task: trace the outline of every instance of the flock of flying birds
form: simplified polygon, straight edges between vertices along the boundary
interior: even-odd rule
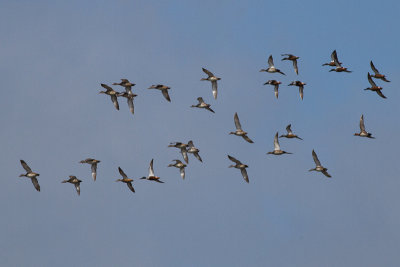
[[[111,87],[105,84],[100,85],[107,90],[98,92],[110,96],[115,108],[119,110],[118,96],[126,98],[131,113],[134,114],[134,99],[137,95],[132,92],[132,87],[136,85],[127,79],[121,79],[121,83],[113,83],[113,85],[118,85],[125,88],[125,92],[117,92]],[[183,180],[185,177],[185,168],[189,162],[188,153],[192,154],[202,163],[202,159],[199,154],[200,150],[195,147],[191,139],[187,144],[180,142],[176,142],[170,143],[169,147],[173,147],[178,148],[186,164],[178,159],[173,160],[174,163],[168,165],[168,167],[174,167],[179,169]],[[375,75],[371,75],[368,71],[367,78],[371,86],[363,90],[375,91],[381,98],[386,98],[381,91],[384,88],[377,86],[372,78],[379,79],[386,82],[390,82],[385,76],[379,72],[371,60],[370,65]],[[274,150],[266,153],[274,155],[293,154],[280,149],[279,138],[294,138],[304,140],[291,131],[291,123],[286,128],[287,134],[279,136],[278,131],[275,135],[274,140]],[[33,172],[24,160],[19,160],[26,173],[19,176],[30,178],[36,190],[40,192],[40,186],[37,178],[40,173]],[[352,73],[339,62],[336,50],[331,53],[331,61],[322,65],[334,67],[328,71]],[[217,99],[218,89],[217,81],[221,79],[205,68],[202,68],[203,72],[207,74],[208,78],[202,78],[201,81],[210,81],[212,86],[212,92],[214,99]],[[234,122],[237,131],[228,133],[241,137],[249,143],[255,143],[248,137],[248,133],[243,130],[237,113],[234,113]],[[249,166],[229,155],[228,158],[235,164],[229,166],[240,170],[245,181],[249,184],[249,178],[246,169]],[[312,156],[315,163],[316,167],[309,170],[320,172],[330,179],[331,176],[320,162],[314,150],[312,150]],[[91,172],[93,180],[96,181],[97,171],[97,165],[101,161],[92,158],[88,158],[79,162],[91,165]],[[165,183],[160,178],[154,174],[153,158],[150,163],[148,176],[139,178],[160,183]],[[128,177],[122,169],[117,167],[122,178],[115,181],[126,183],[131,192],[135,192],[133,185],[132,186],[133,179]],[[168,90],[172,88],[162,84],[157,84],[147,88],[160,90],[165,99],[171,102]],[[262,72],[286,74],[275,67],[271,54],[268,59],[268,68],[259,70]],[[294,70],[297,75],[299,74],[297,61],[299,57],[289,54],[282,54],[282,61],[287,60],[292,61]],[[365,131],[364,118],[361,114],[359,126],[361,131],[354,136],[373,138],[371,133]],[[79,196],[80,194],[80,184],[82,181],[75,176],[70,175],[68,180],[63,180],[62,183],[70,183],[74,185]],[[202,108],[214,113],[209,104],[205,103],[202,97],[197,97],[198,103],[190,107]],[[290,83],[288,86],[295,86],[299,87],[299,93],[302,100],[305,83],[298,80]],[[278,98],[278,90],[281,82],[276,80],[269,80],[264,85],[268,84],[274,86],[275,97]]]

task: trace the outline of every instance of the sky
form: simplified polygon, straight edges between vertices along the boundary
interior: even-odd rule
[[[0,181],[0,266],[364,266],[398,266],[400,261],[399,170],[398,160],[399,140],[395,134],[400,131],[398,103],[400,68],[397,62],[400,38],[393,27],[400,24],[398,1],[334,1],[205,1],[0,1],[0,73],[3,94],[0,100],[0,133],[2,177]],[[124,77],[135,83],[135,115],[130,114],[125,99],[120,99],[120,111],[115,110],[108,96],[98,94],[101,83],[111,84]],[[175,159],[182,159],[178,149],[168,147],[169,142],[193,140],[203,159],[203,164],[190,155],[185,180],[181,180],[178,169],[166,167]],[[375,92],[366,91],[370,59],[391,82],[376,81],[388,99],[382,99]],[[282,135],[290,122],[293,131],[305,140],[280,139],[281,147],[293,155],[272,156],[265,153],[273,150],[273,137],[277,131]],[[25,160],[34,171],[40,173],[41,192],[36,192],[28,179],[18,177],[23,171],[19,159]],[[335,73],[322,66],[335,48],[340,61],[353,73]],[[228,133],[234,130],[233,116],[236,111],[254,145]],[[213,100],[210,82],[199,81],[205,77],[202,66],[220,77],[218,99]],[[245,183],[239,170],[229,167],[228,153],[248,165],[249,184]],[[313,148],[333,178],[308,170],[315,167],[311,154]],[[166,183],[160,184],[137,179],[147,175],[149,162],[154,158],[155,173]],[[122,183],[117,183],[119,165],[134,181],[135,195]],[[92,181],[89,165],[77,163],[88,157],[99,159],[97,182]],[[262,73],[269,55],[273,55],[276,66],[288,75]],[[282,52],[298,55],[299,75],[294,74],[291,62],[281,61]],[[151,84],[170,85],[171,104],[157,90],[146,90]],[[367,130],[377,139],[355,137],[363,113]],[[73,174],[82,180],[80,197],[72,185],[60,182]],[[201,95],[216,113],[190,108]],[[278,101],[274,96],[272,86],[262,85],[271,78],[282,81]],[[300,100],[297,88],[286,86],[295,79],[305,82],[304,101]]]

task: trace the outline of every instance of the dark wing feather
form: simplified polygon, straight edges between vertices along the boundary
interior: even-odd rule
[[[128,178],[126,174],[124,172],[119,166],[118,169],[121,176],[125,179],[127,179]]]
[[[372,61],[370,61],[370,65],[372,70],[373,70],[375,74],[379,74],[379,72],[375,67]]]
[[[116,109],[119,110],[119,104],[117,98],[117,96],[115,95],[111,95],[111,100],[113,103]]]
[[[228,158],[232,161],[238,164],[241,164],[241,162],[235,158],[229,155],[228,154]]]
[[[131,182],[127,182],[129,183],[126,183],[129,189],[134,193],[135,193],[135,191]]]
[[[28,173],[33,171],[31,169],[24,160],[20,160],[22,167],[27,171],[25,172],[29,172]]]
[[[213,73],[212,73],[208,70],[204,68],[202,68],[203,72],[207,74],[209,78],[210,77],[213,77],[214,76]]]
[[[317,155],[313,149],[312,154],[312,156],[314,161],[317,166],[321,166],[321,164],[317,156]]]
[[[36,177],[32,177],[31,180],[36,190],[40,192],[40,186]]]
[[[161,90],[163,95],[167,101],[171,102],[170,95],[169,97],[168,90],[167,89],[163,89]]]
[[[241,171],[241,173],[244,179],[248,184],[249,182],[249,180],[247,172],[245,168],[242,168]]]
[[[380,91],[382,90],[378,90],[376,91],[379,96],[386,99],[386,95],[385,97],[382,92]]]

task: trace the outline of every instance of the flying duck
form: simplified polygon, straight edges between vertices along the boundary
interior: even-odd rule
[[[292,154],[292,153],[281,150],[279,143],[278,136],[278,132],[277,132],[274,138],[274,151],[270,152],[267,152],[267,154],[279,155],[286,154]]]
[[[135,193],[135,191],[132,184],[133,179],[128,178],[126,174],[124,172],[119,166],[118,168],[120,175],[124,178],[120,179],[117,179],[116,182],[118,182],[118,181],[126,183],[129,189],[134,193]]]
[[[299,88],[299,93],[302,100],[303,100],[303,95],[304,85],[305,85],[307,84],[300,81],[295,81],[291,82],[288,86],[298,86]]]
[[[229,168],[235,168],[240,169],[242,175],[244,179],[248,184],[249,182],[249,178],[246,169],[249,166],[240,162],[240,161],[233,157],[229,155],[228,156],[228,157],[231,161],[235,163],[235,165],[230,165]]]
[[[295,72],[298,76],[298,72],[297,59],[298,59],[300,58],[291,54],[281,54],[281,56],[287,56],[283,58],[282,61],[285,60],[289,60],[293,62],[293,67],[295,71]]]
[[[136,85],[136,84],[129,82],[129,80],[127,79],[121,79],[121,82],[119,83],[113,83],[113,85],[119,85],[125,88],[126,92],[126,93],[130,94],[134,94],[132,92],[132,87]]]
[[[317,166],[313,169],[308,170],[311,171],[315,171],[322,172],[326,177],[330,178],[331,176],[327,171],[328,169],[322,166],[314,150],[312,152],[312,156],[314,161],[316,165]]]
[[[40,191],[40,186],[36,177],[39,176],[40,176],[40,174],[33,172],[31,169],[24,160],[20,160],[20,162],[22,166],[25,170],[27,172],[24,174],[22,174],[18,177],[25,177],[30,178],[34,186],[37,191]]]
[[[197,100],[198,100],[198,104],[197,105],[193,105],[190,107],[202,108],[206,109],[213,113],[215,113],[210,107],[211,105],[204,102],[203,98],[202,97],[198,97]]]
[[[371,85],[372,86],[365,89],[363,90],[369,90],[374,91],[381,97],[386,99],[386,95],[385,97],[381,91],[383,88],[379,86],[376,85],[374,81],[373,81],[369,72],[368,73],[367,77],[369,82]]]
[[[207,74],[209,76],[206,78],[201,78],[201,81],[205,81],[206,80],[211,82],[212,86],[212,91],[214,99],[217,99],[217,88],[218,90],[217,81],[222,79],[218,77],[217,77],[212,73],[208,70],[204,68],[202,68],[203,72]]]
[[[68,180],[63,180],[62,183],[69,183],[74,184],[75,187],[77,192],[78,196],[80,195],[80,184],[82,181],[78,179],[77,178],[76,176],[72,176],[70,175]]]
[[[281,135],[280,138],[284,137],[287,138],[296,138],[302,140],[303,140],[303,139],[293,133],[291,129],[291,124],[289,124],[286,128],[287,134],[285,135]]]
[[[117,97],[119,93],[111,88],[111,87],[105,84],[101,84],[102,87],[106,89],[106,91],[100,91],[99,94],[106,94],[110,96],[113,103],[116,109],[119,110],[119,106],[118,102]]]
[[[355,133],[354,136],[358,136],[362,137],[373,138],[373,139],[376,137],[372,137],[372,134],[366,131],[365,128],[363,115],[361,115],[360,122],[360,133]]]
[[[202,160],[199,154],[197,153],[199,153],[199,149],[197,149],[194,145],[192,140],[191,139],[188,143],[188,146],[187,153],[192,153],[201,163],[202,161]]]
[[[138,96],[137,95],[132,93],[124,92],[123,93],[119,93],[118,96],[121,96],[126,98],[127,100],[128,105],[131,113],[134,114],[134,105],[133,101],[134,97]]]
[[[329,72],[333,71],[338,72],[346,72],[350,73],[353,72],[346,69],[348,68],[342,67],[342,66],[338,59],[336,50],[334,50],[331,55],[332,60],[334,63],[336,67],[336,68],[329,70]]]
[[[179,169],[180,169],[180,174],[183,180],[184,178],[185,180],[185,168],[187,165],[183,163],[179,160],[175,159],[176,160],[172,160],[176,162],[173,164],[169,164],[168,167],[175,167]]]
[[[281,74],[286,75],[274,66],[273,59],[272,55],[270,55],[268,59],[268,63],[269,67],[266,69],[261,69],[260,72],[263,72],[276,73],[276,72],[281,73]]]
[[[379,73],[379,72],[375,67],[372,61],[370,61],[370,65],[372,70],[374,71],[375,75],[371,75],[371,77],[373,77],[377,79],[380,79],[386,82],[390,82],[391,81],[387,80],[385,75]]]
[[[167,101],[171,102],[170,95],[169,97],[168,90],[171,88],[165,85],[157,84],[159,85],[153,85],[147,89],[156,89],[161,90],[161,91],[163,95]]]
[[[234,118],[234,122],[236,127],[236,131],[235,132],[231,132],[228,134],[233,134],[237,136],[240,136],[245,140],[250,143],[255,143],[247,136],[247,132],[243,131],[238,117],[237,113],[235,113]]]
[[[279,84],[281,84],[281,82],[276,80],[270,80],[265,83],[263,84],[266,85],[272,85],[274,86],[274,90],[275,96],[278,100],[278,94]]]
[[[101,162],[102,161],[90,158],[88,158],[79,162],[82,163],[86,163],[91,165],[91,172],[93,180],[96,181],[97,171],[97,164]]]
[[[173,143],[169,143],[171,144],[167,146],[170,147],[175,147],[180,149],[181,151],[181,153],[186,163],[188,163],[188,157],[186,147],[187,149],[188,144],[186,144],[179,142],[171,142]]]
[[[149,169],[149,173],[147,177],[143,177],[139,179],[144,179],[157,182],[160,183],[164,183],[163,181],[159,180],[161,178],[154,175],[153,162],[153,158],[150,163]]]

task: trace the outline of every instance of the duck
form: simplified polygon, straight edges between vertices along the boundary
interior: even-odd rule
[[[361,115],[360,122],[360,133],[355,133],[354,136],[357,136],[371,138],[373,139],[376,138],[371,136],[373,135],[365,130],[364,119],[363,115]]]
[[[239,120],[238,115],[239,114],[235,113],[234,118],[234,122],[236,127],[236,131],[235,132],[231,132],[228,134],[234,134],[232,135],[240,136],[245,140],[250,143],[255,143],[247,136],[247,132],[243,131]]]
[[[281,56],[287,56],[283,58],[282,61],[287,60],[289,60],[293,62],[293,67],[296,74],[298,75],[298,72],[297,59],[301,58],[300,57],[292,55],[293,54],[281,54]]]
[[[188,143],[188,146],[187,153],[191,153],[192,154],[201,162],[202,162],[202,159],[198,153],[199,153],[199,149],[197,149],[194,145],[192,140],[191,139]]]
[[[286,135],[282,135],[278,137],[280,138],[284,137],[287,138],[296,138],[302,140],[303,140],[303,139],[293,133],[291,129],[291,124],[289,124],[286,128],[287,133]]]
[[[322,64],[322,66],[328,66],[335,67],[336,65],[335,61],[332,56],[334,52],[336,55],[336,50],[334,50],[331,55],[331,61],[327,63]],[[341,64],[343,63],[338,61],[339,64]]]
[[[334,63],[336,67],[335,69],[330,69],[329,72],[333,71],[338,72],[345,72],[350,73],[353,71],[349,71],[347,68],[343,67],[342,66],[338,59],[336,50],[334,50],[331,55],[332,60]]]
[[[315,152],[313,148],[312,152],[312,156],[314,161],[316,165],[316,167],[312,169],[308,170],[311,171],[315,171],[322,172],[326,177],[331,178],[331,176],[327,171],[328,169],[322,166],[318,158],[316,153]]]
[[[153,158],[150,163],[149,169],[149,173],[147,177],[143,177],[139,179],[143,179],[153,181],[160,183],[164,183],[164,182],[160,180],[159,181],[160,177],[154,175],[153,162]]]
[[[277,132],[274,138],[274,150],[271,152],[267,152],[267,154],[279,155],[286,154],[292,154],[292,153],[281,150],[279,143],[278,136],[278,132]]]
[[[211,105],[204,102],[203,98],[202,97],[198,97],[197,100],[198,100],[198,104],[190,106],[193,108],[194,107],[199,108],[203,108],[210,111],[210,112],[215,113],[210,107]]]
[[[96,181],[97,171],[97,164],[101,162],[102,161],[98,160],[92,158],[88,158],[84,160],[82,160],[78,163],[86,163],[91,165],[91,172],[93,180]]]
[[[176,159],[172,161],[176,162],[173,164],[169,164],[168,167],[175,167],[179,169],[180,169],[180,174],[183,180],[184,178],[185,180],[185,167],[188,166],[180,161],[181,160]]]
[[[217,99],[218,90],[218,86],[217,81],[222,79],[218,77],[217,77],[211,72],[208,70],[204,68],[202,68],[203,72],[207,74],[209,76],[206,78],[201,78],[201,81],[205,81],[206,80],[211,82],[212,86],[212,91],[214,99]]]
[[[371,68],[374,72],[376,74],[370,76],[373,77],[377,79],[380,79],[386,82],[390,82],[391,81],[387,80],[385,75],[379,73],[378,68],[377,70],[373,63],[371,59],[370,64]]]
[[[134,187],[133,187],[132,183],[133,179],[127,177],[127,176],[124,172],[119,166],[118,168],[120,175],[124,178],[120,179],[117,179],[116,182],[122,182],[126,183],[129,189],[134,193],[135,193]]]
[[[278,69],[276,68],[275,67],[273,62],[273,58],[271,54],[268,59],[268,63],[269,67],[266,69],[261,69],[260,72],[263,72],[276,73],[276,72],[281,74],[283,75],[287,75]]]
[[[291,82],[288,86],[298,86],[299,88],[299,93],[302,100],[303,100],[303,96],[304,86],[305,85],[307,84],[300,81],[295,81]]]
[[[106,94],[110,96],[113,103],[116,109],[119,110],[119,106],[118,102],[117,97],[119,93],[111,88],[111,87],[105,84],[101,84],[102,87],[106,89],[106,91],[100,91],[99,94]]]
[[[171,88],[165,85],[159,84],[156,85],[153,85],[147,89],[156,89],[161,90],[162,93],[165,99],[169,102],[171,102],[171,101],[168,91]]]
[[[240,169],[242,175],[244,179],[248,184],[249,182],[249,178],[247,173],[246,168],[248,168],[248,165],[241,163],[240,161],[233,157],[229,155],[227,155],[230,160],[236,164],[234,165],[230,165],[229,168],[235,168]]]
[[[80,180],[75,176],[70,175],[68,180],[63,180],[62,183],[69,183],[74,184],[75,187],[77,192],[78,196],[80,195],[80,184],[82,181]]]
[[[263,84],[266,85],[273,85],[274,87],[274,93],[276,98],[278,99],[278,94],[279,84],[281,84],[281,82],[276,80],[269,80],[265,83]]]
[[[181,153],[186,163],[188,163],[188,159],[187,150],[188,144],[186,144],[179,142],[171,142],[173,143],[169,143],[171,144],[167,146],[170,147],[175,147],[180,149],[181,151]]]
[[[121,82],[119,83],[113,83],[113,85],[119,85],[125,88],[126,92],[126,93],[130,94],[134,94],[132,92],[132,87],[136,85],[136,84],[129,82],[129,80],[127,79],[121,79]]]
[[[386,99],[386,95],[385,97],[381,91],[383,88],[379,86],[378,87],[374,81],[373,81],[369,72],[368,73],[367,77],[369,82],[371,85],[372,86],[365,89],[363,90],[367,90],[374,91],[381,97],[385,99]]]
[[[134,97],[138,96],[137,95],[132,93],[124,92],[123,93],[119,93],[118,96],[121,96],[127,98],[127,102],[131,113],[134,114],[134,105],[133,101]]]
[[[30,167],[28,165],[24,160],[20,160],[20,162],[23,168],[25,169],[26,173],[24,174],[19,175],[19,177],[25,177],[30,178],[35,189],[39,192],[40,192],[40,186],[37,179],[37,176],[40,176],[40,174],[32,171]]]

